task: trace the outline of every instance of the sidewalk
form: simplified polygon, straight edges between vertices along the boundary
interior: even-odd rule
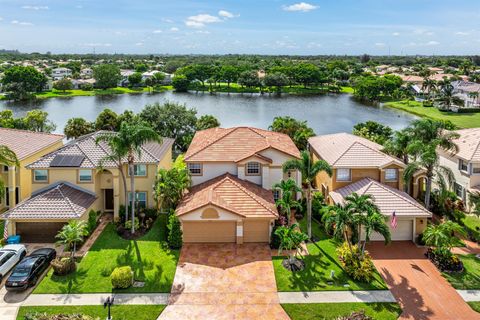
[[[105,301],[107,297],[113,296],[115,300],[115,304],[124,305],[166,305],[170,294],[166,293],[131,294],[116,294],[101,293],[97,294],[32,294],[20,305],[25,306],[48,306],[55,305],[59,306],[66,305],[101,305]]]
[[[371,291],[330,291],[308,292],[278,292],[279,298],[281,304],[286,303],[302,304],[303,303],[320,303],[357,302],[369,303],[374,302],[397,302],[389,290],[373,290]]]

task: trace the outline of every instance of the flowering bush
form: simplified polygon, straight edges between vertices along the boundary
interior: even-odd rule
[[[364,282],[368,282],[372,281],[374,277],[374,273],[375,269],[370,255],[366,251],[361,257],[361,253],[357,245],[353,245],[350,247],[347,242],[344,242],[343,245],[337,248],[337,254],[339,255],[339,259],[346,273],[355,280]]]

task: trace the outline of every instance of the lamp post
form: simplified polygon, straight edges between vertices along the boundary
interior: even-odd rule
[[[107,320],[112,320],[111,313],[111,307],[114,303],[114,298],[113,296],[111,297],[107,297],[107,298],[104,303],[104,308],[108,308],[108,311]]]

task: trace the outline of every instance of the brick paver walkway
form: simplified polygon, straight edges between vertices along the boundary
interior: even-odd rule
[[[381,242],[373,242],[368,245],[368,249],[374,259],[374,263],[402,308],[403,312],[400,319],[430,320],[438,319],[445,320],[473,320],[480,319],[480,314],[474,312],[456,291],[441,275],[437,269],[424,255],[424,249],[416,247],[412,242],[404,242],[398,241],[386,246]]]
[[[265,244],[246,244],[242,245],[228,244],[185,244],[182,249],[168,306],[158,319],[252,319],[290,319],[279,303],[269,246]]]

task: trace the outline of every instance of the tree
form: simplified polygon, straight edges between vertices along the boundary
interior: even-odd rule
[[[171,249],[179,249],[182,247],[183,241],[183,237],[182,239],[183,233],[181,228],[181,224],[178,218],[175,214],[170,214],[167,227],[169,231],[168,234],[168,243]]]
[[[283,87],[289,84],[289,80],[288,79],[284,74],[279,72],[276,72],[271,74],[270,73],[265,76],[264,79],[264,84],[265,86],[274,87],[276,88],[276,92],[280,95],[282,88]]]
[[[190,84],[191,81],[184,75],[175,75],[172,80],[172,85],[176,92],[187,92],[189,88]]]
[[[276,205],[281,209],[280,211],[284,214],[287,220],[287,224],[290,225],[291,221],[291,209],[301,209],[301,204],[294,199],[294,195],[301,190],[293,179],[289,179],[287,180],[283,180],[279,183],[276,183],[273,188],[281,191],[281,198],[276,201]]]
[[[95,130],[100,130],[117,131],[119,127],[118,116],[115,112],[110,109],[106,108],[101,112],[98,115],[95,122]]]
[[[70,118],[67,122],[64,128],[64,133],[68,140],[69,139],[75,139],[81,136],[94,132],[94,125],[83,118]]]
[[[289,265],[293,268],[296,264],[296,255],[299,250],[295,250],[295,253],[292,254],[293,249],[297,249],[303,241],[310,239],[307,235],[300,231],[298,231],[298,224],[294,224],[288,227],[284,226],[279,227],[275,230],[275,234],[279,237],[280,241],[280,245],[278,251],[278,253],[280,256],[283,250],[288,250],[288,259]]]
[[[391,138],[393,131],[390,127],[386,126],[374,121],[368,121],[363,123],[359,123],[354,126],[353,133],[355,135],[360,136],[382,145],[384,144]]]
[[[231,82],[236,82],[239,76],[239,71],[237,67],[229,65],[223,65],[218,72],[217,77],[220,80],[227,82],[227,86],[229,89]]]
[[[15,153],[15,152],[5,145],[0,145],[0,165],[5,166],[19,166],[19,162]],[[4,198],[6,194],[6,188],[4,180],[0,176],[0,198]]]
[[[406,181],[410,181],[415,173],[423,167],[426,171],[425,205],[428,210],[430,207],[430,201],[432,185],[434,179],[436,175],[445,175],[448,177],[454,177],[450,169],[439,165],[439,156],[436,150],[441,149],[446,152],[457,153],[458,147],[453,140],[460,138],[457,133],[450,131],[451,127],[446,122],[428,119],[421,119],[413,122],[411,126],[412,135],[412,139],[408,147],[408,152],[415,160],[409,163],[405,170],[404,175]]]
[[[76,252],[76,248],[77,244],[81,243],[86,235],[88,235],[87,226],[86,222],[82,220],[71,220],[68,224],[64,225],[56,236],[58,240],[57,243],[62,245],[70,251],[71,255],[71,259],[73,259]]]
[[[197,111],[194,109],[189,109],[184,105],[174,102],[167,101],[162,105],[158,104],[148,105],[139,113],[139,118],[151,127],[161,136],[175,139],[175,143],[174,146],[177,151],[184,152],[186,151],[196,131],[197,117],[196,118]]]
[[[245,71],[239,74],[238,82],[240,85],[245,86],[249,88],[255,87],[259,87],[261,86],[261,82],[256,71]]]
[[[385,147],[383,151],[389,154],[399,158],[406,164],[408,165],[409,161],[408,147],[412,138],[412,130],[408,127],[402,130],[394,132],[393,137],[386,142],[384,147]]]
[[[283,171],[287,172],[291,170],[297,170],[301,173],[304,187],[304,195],[307,201],[307,221],[308,237],[311,238],[312,208],[312,192],[315,179],[317,175],[321,172],[326,172],[330,177],[332,174],[332,169],[326,161],[322,160],[315,161],[310,155],[308,151],[301,151],[301,159],[292,159],[288,161],[283,164]]]
[[[307,147],[309,138],[315,136],[313,129],[308,126],[306,121],[300,121],[288,116],[283,117],[275,117],[272,124],[269,129],[275,132],[283,133],[289,136],[300,150],[305,150]]]
[[[110,64],[103,64],[93,68],[93,77],[96,81],[95,84],[97,88],[104,89],[113,88],[117,87],[118,83],[121,79],[121,75],[120,70],[116,65]]]
[[[15,100],[23,100],[31,98],[33,93],[41,92],[45,86],[47,82],[46,76],[38,71],[34,67],[28,66],[29,67],[19,66],[13,66],[5,71],[1,83],[3,84],[5,92],[9,92],[9,97]]]
[[[333,229],[333,234],[336,239],[342,239],[346,242],[351,253],[354,254],[354,252],[351,240],[349,236],[349,232],[354,225],[354,221],[355,223],[353,212],[340,205],[336,205],[330,210],[322,217],[322,222],[324,223],[325,229],[328,232]]]
[[[163,207],[164,204],[167,209],[175,209],[186,191],[191,186],[191,178],[183,157],[181,154],[175,161],[172,168],[168,170],[161,168],[158,172],[154,185],[154,198],[157,203],[158,207]]]
[[[430,224],[425,230],[423,234],[423,239],[426,245],[435,247],[434,252],[439,255],[443,257],[449,257],[452,255],[451,250],[455,245],[457,243],[456,238],[454,235],[456,233],[461,235],[465,235],[465,231],[463,227],[456,223],[449,220],[438,225]]]
[[[199,118],[198,119],[196,123],[196,129],[199,130],[204,130],[217,127],[220,127],[220,123],[218,119],[212,115],[204,115]]]
[[[308,85],[319,82],[319,81],[321,77],[320,73],[320,69],[316,66],[312,64],[302,63],[300,63],[293,68],[293,75],[294,81],[301,84],[306,88]]]
[[[441,89],[439,95],[435,100],[438,104],[439,105],[441,110],[450,110],[452,106],[463,106],[464,102],[462,99],[454,95],[454,87],[450,84],[446,84],[441,87]]]
[[[23,119],[23,123],[24,129],[37,132],[45,132],[50,133],[56,129],[56,125],[51,122],[48,118],[48,113],[37,109],[28,112]]]
[[[129,86],[134,87],[136,87],[140,85],[142,81],[142,74],[138,72],[136,72],[127,77],[128,78]]]
[[[63,79],[56,81],[53,85],[53,86],[56,90],[63,91],[64,94],[67,90],[71,90],[73,89],[73,85],[72,81],[68,78],[63,78]]]
[[[10,110],[3,110],[1,111],[0,112],[0,127],[5,128],[15,128],[15,120],[13,117],[13,112]]]
[[[140,73],[140,74],[144,72],[148,71],[148,66],[145,64],[143,63],[139,63],[135,65],[135,69],[136,73]]]

